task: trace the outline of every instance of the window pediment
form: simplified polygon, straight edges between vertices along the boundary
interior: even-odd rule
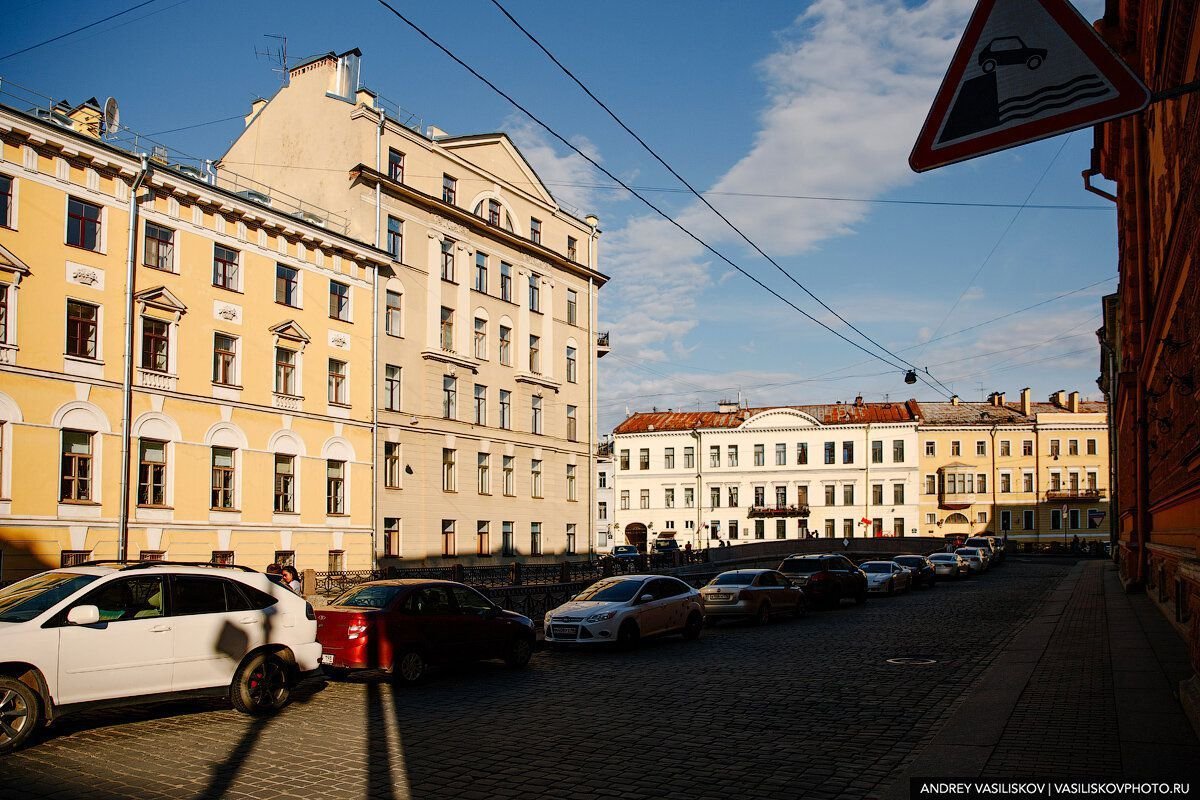
[[[300,325],[293,320],[288,320],[269,328],[269,332],[273,333],[278,339],[290,341],[299,345],[302,350],[312,339]]]

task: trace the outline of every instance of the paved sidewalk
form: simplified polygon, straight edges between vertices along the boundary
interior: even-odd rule
[[[908,798],[908,778],[1056,779],[1140,779],[1197,778],[1200,774],[1200,744],[1175,695],[1175,687],[1192,673],[1183,641],[1145,596],[1124,593],[1113,565],[1106,561],[1084,561],[1077,563],[1027,623],[1020,629],[932,739],[880,795],[885,798]]]

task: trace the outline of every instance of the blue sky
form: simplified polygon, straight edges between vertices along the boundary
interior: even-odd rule
[[[1082,190],[1080,171],[1089,166],[1090,129],[916,176],[907,168],[907,155],[972,7],[974,0],[816,0],[812,3],[612,2],[591,5],[503,0],[507,8],[666,159],[794,277],[874,339],[932,373],[966,399],[1031,386],[1037,398],[1066,387],[1097,398],[1099,297],[1116,287],[1116,216],[1111,204]],[[613,277],[601,298],[601,326],[612,330],[613,353],[600,362],[601,431],[608,430],[630,410],[707,408],[740,390],[753,404],[831,402],[840,399],[941,399],[930,387],[904,385],[901,371],[869,358],[773,298],[663,222],[597,173],[373,2],[232,2],[228,0],[158,0],[137,11],[26,54],[0,61],[0,78],[58,98],[118,97],[124,125],[145,135],[244,114],[252,98],[273,93],[279,79],[254,51],[275,43],[264,35],[286,33],[290,58],[360,47],[364,82],[383,96],[453,134],[507,129],[563,202],[601,217],[601,269]],[[735,262],[813,315],[846,329],[684,193],[675,181],[555,68],[486,0],[456,3],[397,3],[398,8],[559,131]],[[0,38],[0,56],[134,5],[134,0],[10,0]],[[242,124],[236,119],[157,136],[182,152],[217,158]],[[912,200],[1020,204],[1090,206],[1087,210],[897,204],[877,201]],[[926,342],[1093,283],[1067,298],[938,341]],[[1100,16],[1102,0],[1077,0],[1088,20]],[[755,196],[785,195],[849,198],[860,202]]]

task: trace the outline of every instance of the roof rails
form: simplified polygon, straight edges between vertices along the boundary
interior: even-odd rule
[[[73,565],[74,566],[98,566],[121,565],[121,571],[140,569],[161,566],[180,566],[203,567],[222,569],[235,569],[255,574],[259,571],[243,565],[231,564],[219,564],[208,562],[162,560],[151,561],[127,559],[125,560],[111,559],[91,560]]]

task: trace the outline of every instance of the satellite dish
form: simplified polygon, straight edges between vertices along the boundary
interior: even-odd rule
[[[114,131],[119,128],[119,109],[117,101],[112,97],[108,97],[105,102],[103,108],[103,127],[102,132],[106,133]]]

